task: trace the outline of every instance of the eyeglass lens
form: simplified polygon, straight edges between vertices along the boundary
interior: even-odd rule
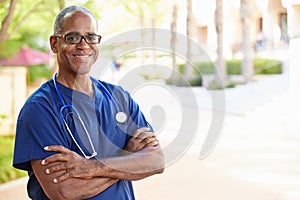
[[[77,35],[65,35],[65,39],[66,43],[73,44],[77,44],[81,43],[82,38],[83,39],[89,44],[98,44],[100,41],[101,37],[97,35],[87,35],[83,36]]]

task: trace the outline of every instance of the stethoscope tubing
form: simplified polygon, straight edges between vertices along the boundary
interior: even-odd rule
[[[118,109],[115,101],[110,93],[99,81],[92,77],[90,77],[92,81],[98,85],[108,98],[109,98],[113,105],[116,111],[118,112],[119,109]],[[59,99],[63,106],[65,106],[66,105],[59,90],[58,89],[57,83],[56,81],[57,71],[53,76],[53,81],[55,89]]]

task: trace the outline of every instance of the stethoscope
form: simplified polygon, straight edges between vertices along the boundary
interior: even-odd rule
[[[97,154],[97,153],[87,129],[76,107],[71,104],[66,104],[63,99],[61,94],[58,88],[56,80],[57,73],[55,73],[53,77],[53,81],[56,92],[60,101],[62,105],[59,112],[60,112],[60,116],[67,130],[73,141],[85,158],[88,159],[92,158],[98,155]],[[64,109],[68,109],[72,110],[73,115],[77,118],[85,133],[88,139],[93,152],[92,153],[91,155],[86,155],[76,140],[63,114]],[[108,97],[112,104],[116,112],[115,116],[115,120],[119,123],[125,123],[127,120],[127,116],[124,112],[119,110],[115,101],[110,93],[99,81],[92,77],[90,77],[93,82],[97,84],[97,86],[101,88],[102,92]]]

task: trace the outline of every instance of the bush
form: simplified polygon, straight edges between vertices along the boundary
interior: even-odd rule
[[[242,64],[242,60],[238,60],[234,59],[232,60],[230,60],[226,61],[226,66],[227,74],[230,75],[238,75],[242,73],[242,67],[241,69]]]
[[[51,78],[52,73],[51,68],[50,70],[47,64],[42,64],[40,65],[30,66],[29,69],[29,80],[30,78],[29,82],[32,83],[37,80],[42,78],[46,78],[47,79]]]
[[[282,72],[282,62],[279,61],[274,59],[261,59],[257,58],[253,60],[255,70],[255,74],[281,74]]]
[[[252,60],[254,61],[253,62],[255,73],[256,74],[281,74],[282,72],[282,64],[279,60],[271,59],[256,58]],[[190,81],[192,85],[196,85],[201,84],[202,86],[202,75],[207,74],[214,74],[215,66],[216,65],[212,62],[206,61],[205,62],[201,62],[197,63],[194,64],[194,70],[195,78]],[[226,62],[226,66],[227,74],[230,75],[241,75],[242,73],[242,60],[238,59],[235,59],[231,60],[227,60]],[[181,64],[180,66],[179,64],[179,72],[183,75],[184,71],[185,64]]]
[[[18,170],[12,167],[13,150],[14,142],[14,137],[10,136],[0,136],[0,183],[3,183],[17,178],[26,176],[28,174],[24,171]]]

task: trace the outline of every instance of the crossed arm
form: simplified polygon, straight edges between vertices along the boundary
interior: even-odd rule
[[[42,160],[32,160],[31,162],[33,170],[45,193],[51,199],[85,199],[97,195],[115,183],[120,179],[133,180],[139,180],[158,173],[162,173],[164,169],[164,159],[162,151],[154,134],[149,132],[148,128],[141,128],[136,131],[128,142],[124,149],[127,153],[124,155],[116,157],[100,159],[92,159],[88,160],[74,152],[67,149],[61,146],[49,146],[45,148],[45,150],[58,152],[59,153]]]

